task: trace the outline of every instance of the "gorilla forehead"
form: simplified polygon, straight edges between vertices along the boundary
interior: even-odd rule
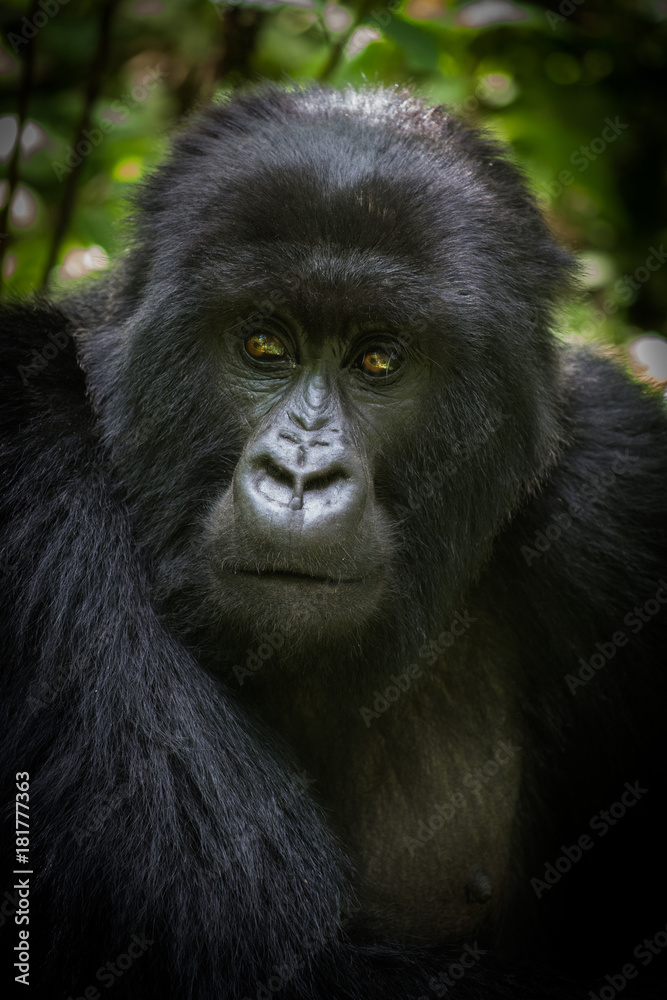
[[[275,148],[270,135],[257,135],[248,154],[247,168],[218,177],[216,189],[210,191],[197,236],[191,239],[185,252],[193,272],[208,276],[207,289],[218,286],[218,296],[229,303],[236,289],[252,290],[254,298],[280,290],[290,302],[294,312],[312,317],[333,308],[354,317],[381,318],[400,325],[420,315],[428,303],[430,312],[437,312],[456,286],[467,287],[469,267],[459,244],[448,246],[447,233],[458,229],[454,219],[463,199],[444,199],[440,219],[434,217],[433,187],[440,182],[432,164],[428,173],[419,155],[411,156],[410,150],[388,175],[380,135],[375,136],[377,147],[371,156],[360,128],[360,151],[352,141],[341,144],[335,130],[319,124],[309,127],[294,125],[295,142]],[[217,159],[215,149],[210,154],[211,163]]]
[[[182,307],[193,314],[201,308],[232,309],[233,318],[253,309],[257,295],[282,292],[295,311],[347,310],[372,322],[384,310],[389,322],[403,323],[402,317],[455,319],[466,296],[466,325],[481,330],[514,329],[523,315],[523,332],[534,338],[533,319],[546,324],[551,303],[568,284],[573,262],[553,241],[519,174],[494,144],[441,108],[429,109],[392,91],[344,92],[286,92],[268,89],[208,109],[174,142],[170,158],[148,181],[140,195],[136,250],[129,263],[137,293],[152,288],[159,298],[178,283]],[[247,307],[237,305],[239,287],[247,292]]]
[[[175,141],[169,161],[152,176],[139,201],[148,231],[166,214],[188,215],[189,224],[180,237],[195,252],[222,245],[231,250],[253,243],[281,243],[288,232],[292,242],[309,248],[321,240],[346,247],[382,249],[397,258],[408,258],[418,266],[430,263],[448,231],[461,238],[461,220],[465,220],[464,231],[474,234],[470,213],[483,219],[498,178],[479,169],[479,145],[488,159],[497,152],[441,109],[417,110],[418,105],[382,91],[366,94],[360,108],[357,94],[339,95],[324,91],[323,103],[312,106],[312,95],[297,92],[250,96],[205,111],[189,132]],[[518,188],[515,177],[504,178],[510,189]],[[363,118],[361,112],[372,105],[376,114]],[[190,178],[195,171],[198,185],[194,191]],[[397,135],[395,119],[403,119]],[[267,104],[273,114],[267,118]]]
[[[289,245],[289,264],[297,274],[309,269],[315,279],[335,280],[341,261],[352,280],[362,275],[388,276],[404,267],[413,272],[432,269],[443,234],[442,220],[433,220],[433,175],[421,174],[419,158],[406,156],[394,175],[388,176],[379,148],[375,157],[339,142],[335,133],[320,125],[310,128],[296,126],[291,146],[277,149],[269,136],[257,136],[244,170],[219,177],[216,188],[210,191],[204,231],[212,246],[225,246],[230,257],[251,249],[257,264],[281,258]]]
[[[317,331],[346,331],[351,323],[355,328],[372,325],[402,329],[414,323],[428,312],[441,315],[444,307],[443,298],[437,294],[426,272],[410,266],[409,262],[377,249],[350,247],[322,242],[310,247],[298,244],[271,244],[247,247],[220,267],[214,261],[209,267],[200,267],[202,293],[218,303],[215,309],[220,315],[228,314],[238,322],[258,312],[268,315],[274,312],[290,314],[313,333]]]

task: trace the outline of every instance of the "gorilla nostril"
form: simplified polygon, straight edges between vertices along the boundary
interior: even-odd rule
[[[293,488],[295,484],[295,475],[290,471],[281,466],[271,458],[261,461],[260,467],[265,474],[271,479],[278,484]]]
[[[332,503],[337,490],[350,481],[351,477],[348,471],[340,464],[313,470],[304,474],[302,456],[300,452],[292,456],[297,466],[291,468],[270,454],[265,453],[257,457],[253,464],[255,489],[268,499],[285,505],[294,510],[302,510],[304,497],[308,493],[314,498],[319,495],[323,497],[331,489],[332,495],[327,502]]]
[[[343,480],[347,480],[350,477],[340,468],[336,468],[317,473],[306,477],[303,487],[304,492],[309,491],[318,491],[322,492],[334,485],[340,485]]]

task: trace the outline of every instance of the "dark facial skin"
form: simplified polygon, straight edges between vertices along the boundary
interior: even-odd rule
[[[378,609],[385,591],[392,554],[392,524],[377,500],[374,485],[379,465],[395,439],[405,437],[405,429],[418,423],[421,406],[420,388],[428,375],[427,364],[398,337],[374,326],[366,330],[347,323],[337,336],[313,336],[297,321],[273,317],[249,333],[247,327],[221,340],[220,354],[230,395],[247,429],[247,438],[230,484],[214,508],[206,524],[206,542],[216,589],[229,615],[251,628],[260,615],[268,624],[308,631],[313,638],[338,633],[351,618],[362,624]]]

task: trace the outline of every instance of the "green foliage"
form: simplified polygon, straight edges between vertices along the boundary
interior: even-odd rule
[[[626,342],[645,329],[667,332],[667,268],[647,269],[646,261],[667,242],[664,212],[667,117],[661,84],[667,61],[667,19],[663,4],[625,0],[559,0],[552,3],[453,3],[446,0],[364,0],[340,5],[317,0],[287,3],[198,0],[38,0],[34,3],[6,0],[0,18],[0,152],[5,181],[0,190],[4,287],[13,294],[48,284],[60,288],[118,252],[123,243],[121,221],[136,183],[161,157],[169,128],[199,103],[261,79],[299,83],[322,78],[335,85],[374,83],[408,85],[434,103],[447,103],[510,142],[546,214],[562,239],[581,256],[586,294],[564,319],[571,336]],[[33,141],[20,156],[12,155],[12,131],[22,113],[24,142]],[[24,72],[31,53],[32,72]]]

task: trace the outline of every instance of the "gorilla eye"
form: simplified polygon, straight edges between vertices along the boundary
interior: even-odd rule
[[[247,353],[252,357],[261,361],[286,360],[289,356],[287,349],[280,339],[276,336],[270,333],[264,332],[259,332],[251,335],[246,341],[244,345]]]
[[[365,351],[361,358],[360,364],[362,369],[365,373],[375,377],[385,377],[391,375],[401,366],[403,359],[397,350],[384,348],[379,346],[373,346]]]

